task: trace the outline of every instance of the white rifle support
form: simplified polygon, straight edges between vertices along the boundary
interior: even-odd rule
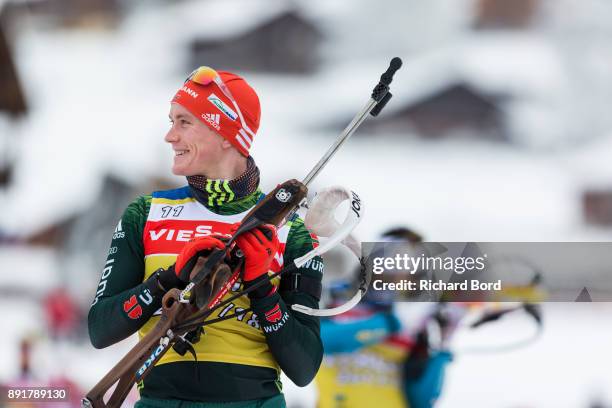
[[[358,195],[354,192],[339,186],[333,186],[320,191],[315,197],[310,205],[305,220],[306,227],[318,236],[326,238],[325,242],[303,256],[294,260],[295,265],[299,268],[314,257],[321,255],[341,243],[348,247],[360,260],[361,256],[361,244],[351,233],[361,220],[363,213],[363,205]],[[331,316],[340,314],[349,310],[359,303],[364,293],[360,289],[346,304],[330,309],[315,309],[299,304],[294,304],[290,307],[296,311],[315,316]],[[351,201],[344,221],[340,224],[334,217],[336,210],[346,200]]]

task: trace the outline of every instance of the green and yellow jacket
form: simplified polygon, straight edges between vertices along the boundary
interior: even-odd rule
[[[281,392],[280,374],[281,370],[297,385],[304,386],[313,379],[319,368],[323,353],[318,318],[291,311],[290,306],[296,303],[318,308],[318,297],[310,290],[302,292],[300,284],[285,284],[299,281],[295,275],[282,275],[271,282],[280,289],[264,298],[250,299],[245,295],[213,313],[209,318],[213,319],[251,307],[251,312],[207,326],[201,339],[195,346],[197,361],[188,353],[182,356],[170,349],[139,386],[142,397],[212,402],[244,401],[271,397]],[[107,259],[88,318],[89,334],[95,348],[107,347],[137,332],[141,338],[158,322],[163,291],[150,284],[151,276],[158,268],[166,268],[173,264],[183,245],[191,239],[216,233],[227,234],[230,225],[241,220],[263,195],[260,189],[238,200],[219,204],[199,201],[187,185],[179,189],[155,192],[151,195],[139,197],[127,207],[114,232]],[[299,217],[295,216],[277,232],[282,246],[272,262],[271,272],[275,272],[311,250],[317,245],[316,237],[307,230]],[[318,257],[297,271],[298,277],[320,285],[323,271],[323,261]],[[226,296],[230,296],[242,288],[239,281]]]

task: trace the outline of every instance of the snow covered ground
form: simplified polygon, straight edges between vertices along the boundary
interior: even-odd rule
[[[587,407],[596,400],[612,404],[612,377],[609,373],[610,347],[612,343],[612,303],[555,303],[543,305],[544,329],[540,337],[530,345],[513,351],[482,353],[478,354],[473,350],[506,345],[531,336],[534,330],[534,324],[522,314],[509,315],[497,323],[474,330],[460,329],[451,347],[456,352],[455,359],[448,369],[445,388],[438,407],[543,408],[568,408]],[[42,379],[65,374],[74,379],[85,389],[89,389],[124,355],[135,342],[134,337],[103,350],[95,350],[87,343],[76,345],[63,342],[56,343],[45,338],[41,312],[35,304],[26,300],[0,300],[0,307],[9,313],[3,314],[2,322],[6,332],[0,338],[0,383],[16,377],[18,356],[15,340],[27,334],[34,338],[34,374]],[[301,389],[284,379],[284,389],[289,407],[314,408],[316,401],[316,389],[313,384]]]
[[[523,316],[516,315],[477,330],[459,332],[456,341],[457,356],[454,364],[449,367],[447,386],[439,407],[471,406],[481,407],[585,407],[597,400],[605,402],[604,406],[612,403],[612,379],[606,362],[612,357],[608,347],[612,339],[612,304],[563,303],[543,305],[544,326],[541,337],[537,341],[523,349],[495,354],[461,354],[461,348],[486,347],[521,338],[521,333],[528,333],[534,329]]]
[[[605,406],[612,404],[612,377],[609,373],[609,363],[611,356],[609,349],[612,339],[612,303],[556,303],[543,305],[544,330],[538,339],[524,348],[502,352],[478,353],[478,349],[507,345],[531,336],[534,331],[533,323],[520,314],[510,315],[496,323],[474,330],[460,329],[450,348],[455,351],[454,361],[448,368],[443,394],[437,406],[441,408],[462,407],[516,408],[566,408],[588,407],[598,401]],[[285,381],[285,388],[288,402],[296,407],[314,407],[316,402],[316,389],[312,384],[305,389],[300,389]]]

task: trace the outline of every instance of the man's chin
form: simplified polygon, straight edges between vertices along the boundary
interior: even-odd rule
[[[179,176],[185,176],[185,177],[197,175],[202,173],[198,173],[197,171],[188,169],[183,166],[173,166],[171,171],[174,175]]]
[[[174,165],[171,170],[174,175],[179,176],[187,176],[189,175],[187,170],[182,166],[178,166]]]

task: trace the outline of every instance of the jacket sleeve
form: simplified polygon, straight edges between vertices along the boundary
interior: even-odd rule
[[[161,306],[162,291],[155,285],[151,285],[151,281],[143,283],[144,269],[144,259],[142,239],[142,235],[150,204],[150,196],[141,196],[127,207],[113,234],[109,251],[93,301],[88,314],[88,328],[91,342],[95,348],[104,348],[126,338],[137,331]]]
[[[318,371],[323,355],[323,348],[320,336],[320,323],[318,317],[303,314],[290,309],[291,305],[297,303],[318,309],[318,299],[314,296],[298,289],[275,292],[265,297],[257,299],[251,299],[251,305],[265,335],[269,348],[281,368],[290,379],[298,386],[305,386],[310,383]],[[296,217],[292,222],[284,255],[284,266],[292,263],[294,259],[307,253],[317,244],[300,219]],[[308,264],[297,270],[300,274],[320,283],[322,279],[323,267],[323,262],[320,257],[316,257]],[[290,276],[281,275],[281,279],[290,279]]]

